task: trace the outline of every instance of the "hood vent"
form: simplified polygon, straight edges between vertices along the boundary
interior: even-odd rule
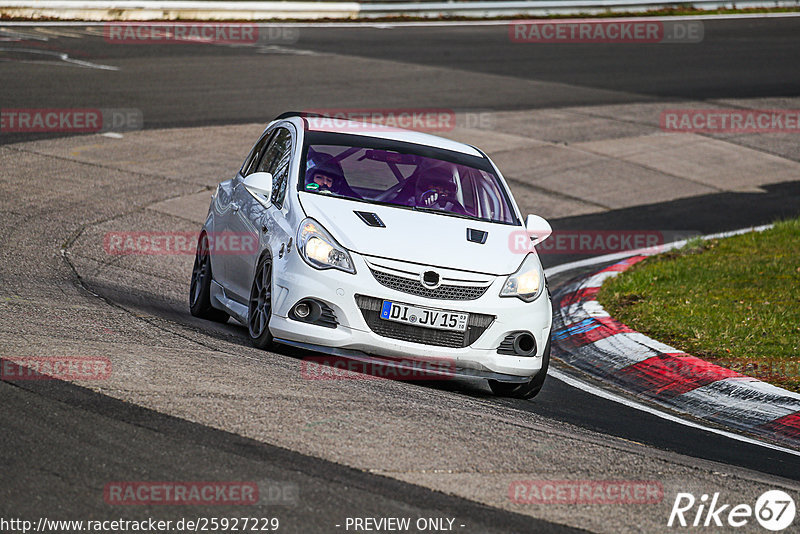
[[[354,211],[355,214],[370,227],[378,227],[382,228],[386,227],[386,226],[376,213],[359,211]]]
[[[467,241],[483,244],[485,243],[488,235],[488,232],[471,228],[467,228]]]

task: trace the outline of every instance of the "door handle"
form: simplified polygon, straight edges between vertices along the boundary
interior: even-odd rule
[[[240,208],[239,204],[238,204],[234,202],[234,203],[231,204],[231,208],[233,212],[238,212]]]

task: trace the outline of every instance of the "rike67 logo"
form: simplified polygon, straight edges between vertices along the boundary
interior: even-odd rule
[[[668,521],[668,527],[729,527],[738,528],[749,524],[753,518],[765,529],[775,532],[783,531],[793,523],[796,513],[796,507],[793,498],[785,492],[778,490],[770,490],[762,494],[756,501],[754,506],[745,503],[734,505],[721,502],[719,492],[715,493],[711,496],[704,494],[698,499],[692,493],[678,493],[674,502]]]

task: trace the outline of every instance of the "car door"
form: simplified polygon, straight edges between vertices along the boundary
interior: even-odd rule
[[[227,264],[230,287],[237,299],[246,302],[249,296],[257,261],[263,246],[268,246],[272,252],[276,247],[280,255],[280,244],[284,244],[284,249],[289,238],[288,227],[285,221],[285,211],[284,204],[290,163],[294,145],[294,135],[288,127],[277,127],[271,133],[258,163],[247,169],[248,174],[255,172],[267,172],[273,175],[273,187],[270,207],[265,207],[242,185],[242,181],[247,175],[241,176],[233,193],[235,215],[231,217],[231,237],[240,241],[242,250],[228,255]],[[254,238],[259,245],[249,248],[244,241]]]
[[[226,288],[230,290],[230,265],[231,256],[226,249],[229,248],[227,240],[239,225],[237,218],[240,207],[235,198],[235,190],[241,181],[241,177],[254,172],[268,144],[271,132],[264,134],[253,147],[244,162],[241,169],[233,179],[219,183],[214,199],[213,206],[214,214],[213,225],[210,229],[209,238],[212,251],[211,255],[212,271],[215,280]]]

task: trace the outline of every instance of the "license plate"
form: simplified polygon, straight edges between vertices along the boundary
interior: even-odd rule
[[[380,317],[385,320],[393,321],[428,328],[456,331],[462,332],[466,330],[469,313],[452,312],[433,309],[416,307],[389,301],[383,301]]]

